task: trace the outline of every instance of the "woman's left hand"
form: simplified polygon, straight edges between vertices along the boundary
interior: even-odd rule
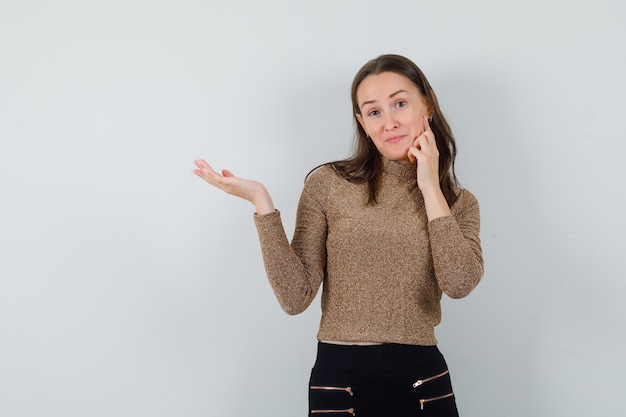
[[[424,131],[414,141],[413,146],[410,147],[407,154],[410,161],[413,162],[417,161],[417,182],[418,186],[422,192],[435,189],[440,188],[438,167],[439,159],[439,154],[436,143],[435,137],[430,127],[427,117],[424,115]]]

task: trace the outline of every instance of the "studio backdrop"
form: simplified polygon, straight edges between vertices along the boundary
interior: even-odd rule
[[[253,219],[253,206],[210,187],[191,173],[194,158],[266,184],[291,236],[297,203],[306,174],[315,166],[350,155],[353,133],[349,86],[364,62],[383,53],[398,53],[413,59],[428,76],[458,141],[457,173],[462,185],[477,195],[481,209],[486,274],[477,289],[464,300],[443,299],[443,322],[436,330],[440,348],[448,359],[461,416],[626,416],[621,377],[626,372],[625,239],[625,179],[626,7],[623,1],[373,1],[201,0],[0,1],[0,417],[304,416],[307,411],[307,381],[314,359],[320,310],[318,299],[304,314],[289,317],[281,310],[266,279]]]

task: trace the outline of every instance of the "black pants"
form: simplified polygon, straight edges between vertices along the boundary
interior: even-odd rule
[[[428,416],[439,417],[458,417],[456,405],[447,366],[442,355],[436,346],[420,346],[396,344],[387,344],[371,346],[348,346],[319,343],[316,361],[312,370],[309,387],[309,417],[330,416],[389,417]]]

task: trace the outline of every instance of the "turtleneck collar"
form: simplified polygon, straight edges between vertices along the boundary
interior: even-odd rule
[[[416,176],[416,163],[408,164],[397,161],[386,159],[388,158],[383,158],[383,166],[384,172],[390,175],[396,176],[406,180],[415,180]]]

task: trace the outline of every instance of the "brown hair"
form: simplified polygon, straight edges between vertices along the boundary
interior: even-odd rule
[[[351,93],[354,121],[356,128],[354,152],[348,159],[332,162],[332,167],[343,177],[349,181],[355,183],[367,182],[369,190],[368,205],[375,204],[382,171],[382,158],[377,149],[358,121],[356,116],[362,114],[357,101],[357,89],[365,78],[385,72],[393,72],[407,77],[418,89],[425,98],[428,106],[431,111],[432,120],[430,125],[435,137],[439,155],[439,180],[442,191],[450,206],[456,199],[455,187],[458,183],[454,170],[454,160],[456,156],[456,145],[452,132],[439,107],[436,96],[422,71],[410,60],[402,56],[389,54],[380,56],[366,63],[357,73],[352,84]]]

